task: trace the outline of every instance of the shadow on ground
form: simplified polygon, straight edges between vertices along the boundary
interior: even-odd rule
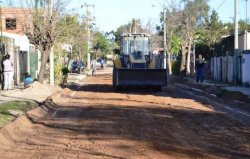
[[[64,107],[53,116],[47,116],[36,121],[34,121],[49,127],[56,128],[65,129],[88,136],[90,138],[83,138],[80,140],[92,140],[96,142],[103,141],[111,142],[116,140],[135,141],[141,142],[150,146],[154,150],[164,154],[170,154],[175,155],[180,154],[194,158],[202,158],[208,156],[214,156],[226,158],[250,158],[249,145],[250,136],[249,132],[249,128],[244,126],[226,115],[222,113],[199,111],[190,109],[186,110],[182,109],[176,109],[180,106],[175,106],[175,109],[169,108],[150,107],[136,107],[131,105],[127,106],[111,105],[102,104],[104,105],[81,106],[83,105]],[[44,104],[51,108],[58,108],[62,106],[57,105],[50,101],[48,101]],[[120,145],[121,149],[125,145]],[[76,121],[80,121],[80,125]],[[69,121],[66,123],[63,121]]]

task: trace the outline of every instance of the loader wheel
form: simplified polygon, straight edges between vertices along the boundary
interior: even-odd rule
[[[117,91],[119,87],[117,85],[117,81],[116,78],[117,80],[116,75],[117,77],[116,73],[117,73],[115,66],[114,65],[113,70],[112,82],[113,88],[116,92]]]
[[[154,86],[151,88],[155,91],[162,91],[162,86]]]

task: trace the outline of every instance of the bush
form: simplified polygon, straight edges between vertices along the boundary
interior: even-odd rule
[[[61,70],[63,75],[65,76],[66,75],[70,72],[69,71],[67,67],[63,67]]]
[[[179,75],[180,73],[180,61],[179,60],[177,61],[173,61],[172,64],[172,71],[173,75]]]

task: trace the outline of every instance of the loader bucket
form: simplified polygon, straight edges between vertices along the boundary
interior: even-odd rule
[[[167,84],[167,74],[166,69],[114,69],[113,76],[113,83],[114,87],[119,86],[166,86]]]

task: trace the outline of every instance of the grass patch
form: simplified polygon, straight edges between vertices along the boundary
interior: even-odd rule
[[[36,103],[29,101],[10,101],[12,102],[8,102],[1,104],[0,105],[0,128],[2,127],[9,122],[21,115],[22,115],[27,112],[27,111],[32,109],[36,107],[37,105]]]

